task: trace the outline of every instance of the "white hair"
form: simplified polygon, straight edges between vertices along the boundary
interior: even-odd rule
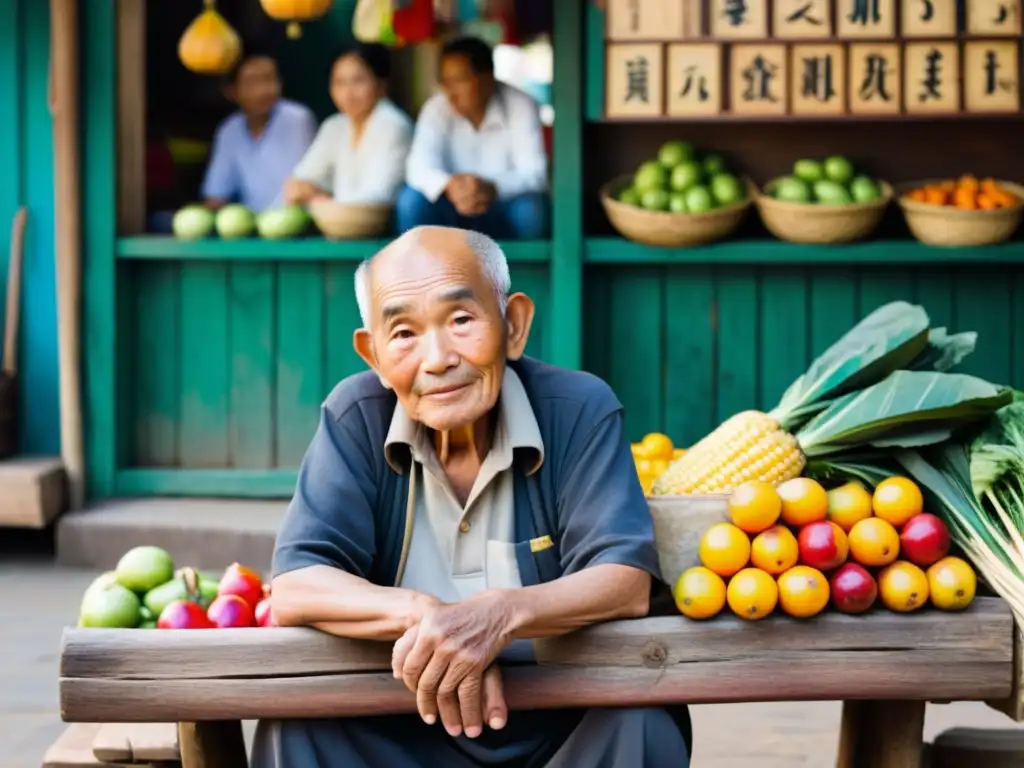
[[[500,313],[504,316],[511,287],[511,278],[507,260],[503,251],[494,239],[484,234],[468,230],[463,230],[466,243],[477,257],[485,277],[492,286],[498,302]],[[381,251],[361,263],[355,272],[354,285],[357,303],[363,327],[369,329],[371,325],[370,268],[373,261]],[[418,244],[424,227],[420,227],[405,233],[384,249],[404,248]]]

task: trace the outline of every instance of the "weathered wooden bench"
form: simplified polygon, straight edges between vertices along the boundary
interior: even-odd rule
[[[728,616],[701,623],[670,615],[599,625],[562,638],[536,641],[538,664],[504,669],[508,704],[512,710],[556,708],[776,701],[845,700],[838,764],[842,768],[920,768],[926,701],[1019,701],[1015,667],[1016,635],[1011,611],[999,598],[979,598],[966,613],[949,614],[927,611],[906,616],[879,611],[861,617],[827,613],[809,622],[777,617],[751,624]],[[385,644],[339,639],[313,630],[288,628],[200,631],[65,630],[60,685],[62,718],[69,722],[178,722],[182,768],[237,768],[247,765],[240,721],[263,718],[320,718],[415,712],[415,698],[390,675],[390,647]]]

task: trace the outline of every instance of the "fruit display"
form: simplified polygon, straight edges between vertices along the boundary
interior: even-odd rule
[[[706,621],[727,609],[744,620],[757,621],[778,612],[800,619],[809,619],[829,609],[848,614],[863,614],[877,605],[898,613],[909,613],[929,606],[944,611],[966,610],[976,594],[977,576],[965,559],[950,554],[951,534],[941,517],[922,510],[920,488],[907,477],[891,476],[870,491],[855,480],[826,491],[818,481],[803,477],[792,478],[777,486],[763,481],[748,481],[738,486],[728,498],[728,520],[711,525],[701,536],[698,552],[701,565],[686,569],[674,586],[673,595],[679,611],[688,618]]]
[[[933,205],[950,207],[961,210],[992,210],[1014,207],[1024,202],[1018,195],[992,178],[979,179],[971,174],[966,174],[958,178],[926,183],[913,188],[906,193],[906,197],[913,201]]]
[[[267,210],[256,214],[241,204],[230,204],[215,212],[200,204],[190,204],[177,211],[172,220],[172,232],[178,240],[190,241],[204,239],[216,234],[225,240],[245,238],[257,235],[264,239],[283,239],[297,237],[305,233],[310,223],[310,216],[302,206],[292,205]]]
[[[849,160],[840,156],[831,156],[822,160],[802,159],[795,161],[791,174],[773,180],[765,185],[765,192],[776,200],[793,203],[829,205],[845,205],[871,203],[883,198],[882,184],[871,177],[857,171]]]
[[[172,556],[160,547],[140,546],[125,552],[114,570],[99,575],[85,591],[81,602],[78,625],[82,627],[165,629],[191,629],[264,627],[273,625],[270,609],[270,588],[255,571],[237,563],[232,564],[219,576],[199,573],[191,567],[176,568]]]
[[[722,157],[716,154],[699,154],[692,143],[676,140],[667,142],[659,149],[656,158],[644,162],[636,170],[630,185],[619,191],[618,198],[621,202],[648,210],[675,213],[703,213],[745,201],[747,192],[739,178],[728,170]]]
[[[638,475],[645,493],[649,493],[654,480],[665,471],[671,462],[685,453],[685,449],[675,447],[671,439],[665,434],[653,432],[648,434],[639,442],[631,443],[631,450]]]

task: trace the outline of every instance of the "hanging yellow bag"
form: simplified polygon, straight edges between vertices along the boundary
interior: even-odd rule
[[[179,59],[187,69],[198,74],[209,75],[217,75],[227,73],[242,55],[242,44],[238,35],[230,25],[215,9],[213,0],[204,0],[205,9],[186,29],[179,41],[178,50]]]

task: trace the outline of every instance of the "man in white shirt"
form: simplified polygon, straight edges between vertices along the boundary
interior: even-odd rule
[[[474,230],[501,239],[539,239],[547,237],[549,221],[548,165],[538,105],[529,95],[494,78],[492,49],[484,42],[475,38],[460,38],[447,43],[441,54],[440,73],[443,92],[430,98],[420,112],[406,168],[407,185],[400,194],[395,208],[400,233],[421,225],[454,226]]]

